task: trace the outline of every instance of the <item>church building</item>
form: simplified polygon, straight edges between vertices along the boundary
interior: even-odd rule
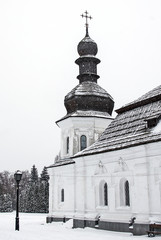
[[[151,222],[161,222],[161,85],[152,90],[136,100],[116,110],[117,115],[115,119],[111,118],[114,106],[114,101],[111,95],[105,90],[98,85],[97,65],[101,62],[96,56],[98,51],[97,45],[90,37],[88,31],[88,12],[81,16],[86,18],[86,35],[78,44],[78,50],[79,58],[74,62],[79,66],[78,85],[65,96],[64,103],[67,111],[66,115],[56,122],[61,131],[61,146],[60,155],[56,160],[54,164],[48,167],[50,178],[49,201],[49,214],[47,218],[47,222],[58,221],[66,221],[73,218],[73,227],[78,228],[91,227],[95,228],[127,232],[132,231],[134,235],[145,234],[148,229]],[[129,229],[129,223],[133,229]]]

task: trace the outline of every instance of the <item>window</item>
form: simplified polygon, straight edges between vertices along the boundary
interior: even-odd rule
[[[85,149],[87,146],[87,139],[85,135],[82,135],[80,139],[80,149],[81,151]]]
[[[61,189],[61,202],[64,202],[64,189]]]
[[[153,119],[149,119],[147,122],[148,128],[152,128],[156,126],[158,123],[158,119],[156,118],[151,118]]]
[[[69,137],[67,137],[66,146],[66,152],[69,153]]]
[[[157,126],[157,125],[159,122],[161,118],[161,116],[159,115],[155,116],[153,116],[145,119],[145,120],[147,124],[147,128],[151,129],[152,128],[156,126]]]
[[[104,186],[104,206],[108,206],[108,190],[107,183],[105,183]]]
[[[106,182],[105,181],[101,181],[99,187],[99,194],[100,204],[98,205],[103,206],[108,206],[108,186]]]
[[[129,189],[129,183],[127,180],[125,183],[124,189],[125,187],[125,204],[126,206],[130,206],[130,202]]]
[[[120,182],[120,205],[123,206],[130,206],[130,197],[129,182],[125,179],[121,179]]]

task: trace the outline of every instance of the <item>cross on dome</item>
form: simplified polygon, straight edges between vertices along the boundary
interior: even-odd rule
[[[85,13],[84,11],[85,15],[83,14],[81,15],[83,19],[84,16],[86,19],[86,24],[85,22],[86,30],[86,37],[88,37],[89,36],[88,31],[88,25],[89,27],[88,23],[88,19],[90,19],[91,21],[92,17],[87,15],[89,14],[86,10]]]

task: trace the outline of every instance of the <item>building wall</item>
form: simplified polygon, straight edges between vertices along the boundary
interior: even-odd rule
[[[72,218],[75,210],[75,203],[74,182],[74,177],[75,179],[74,170],[75,167],[74,164],[69,164],[71,165],[67,165],[59,167],[51,168],[50,171],[50,187],[49,191],[50,195],[49,204],[49,216],[50,216],[61,219],[65,217],[68,218]],[[64,190],[64,201],[62,201],[62,199],[61,192],[63,188]]]
[[[52,176],[50,180],[50,193],[52,192],[53,196],[50,195],[50,215],[59,218],[63,218],[63,216],[74,219],[74,226],[76,227],[95,226],[97,223],[101,229],[106,229],[118,231],[127,231],[129,230],[128,226],[130,219],[134,217],[136,218],[133,230],[135,234],[146,234],[150,221],[161,221],[161,142],[156,142],[148,144],[110,152],[77,158],[75,158],[75,164],[58,167],[52,169]],[[120,182],[125,180],[129,181],[130,201],[130,206],[125,206],[123,203],[124,194],[121,190],[120,186]],[[106,181],[108,188],[108,206],[103,206],[100,196],[100,189],[101,183],[105,183]],[[65,194],[65,200],[63,204],[59,200],[60,188],[64,188]]]
[[[82,176],[82,180],[78,176],[76,179],[76,195],[77,197],[75,219],[80,219],[92,220],[94,221],[100,217],[100,225],[101,221],[105,227],[109,222],[124,223],[124,227],[118,228],[118,224],[116,224],[116,228],[121,231],[121,230],[125,229],[131,218],[136,217],[135,224],[141,224],[144,228],[144,232],[151,220],[161,219],[161,198],[160,185],[161,179],[160,175],[161,163],[161,142],[153,143],[116,151],[75,159],[76,163],[76,169],[77,175]],[[123,205],[121,201],[122,193],[120,190],[120,181],[124,179],[128,180],[130,193],[130,206]],[[101,181],[107,182],[108,188],[108,206],[102,206],[100,202],[99,189]]]

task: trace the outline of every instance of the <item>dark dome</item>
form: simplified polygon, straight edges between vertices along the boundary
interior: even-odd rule
[[[79,110],[84,111],[89,111],[91,110],[96,111],[105,112],[111,115],[113,110],[114,104],[113,98],[104,89],[100,87],[97,83],[88,81],[90,82],[83,82],[75,87],[72,91],[65,96],[65,100],[64,101],[66,109],[68,114]]]
[[[84,37],[79,43],[77,49],[80,56],[89,55],[94,55],[94,56],[96,55],[98,51],[97,44],[88,36]]]

